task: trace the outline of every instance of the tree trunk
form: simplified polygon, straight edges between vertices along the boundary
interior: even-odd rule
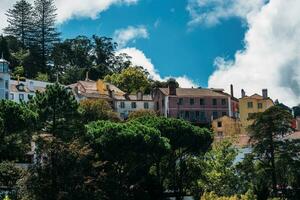
[[[271,161],[271,165],[272,181],[272,188],[275,195],[277,195],[277,182],[276,173],[275,158],[275,151],[273,138],[271,133],[270,142],[271,140],[270,147]]]

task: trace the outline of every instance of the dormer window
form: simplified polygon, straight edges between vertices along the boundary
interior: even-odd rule
[[[17,84],[17,89],[20,91],[24,91],[25,90],[24,85],[25,84],[19,84],[18,86]]]

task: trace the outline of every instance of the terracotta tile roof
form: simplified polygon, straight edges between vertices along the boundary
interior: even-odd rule
[[[78,81],[78,84],[81,84],[83,88],[84,88],[86,93],[92,93],[96,92],[98,93],[96,82],[92,81]]]
[[[125,95],[125,92],[124,92],[120,89],[114,85],[107,83],[106,84],[110,90],[114,92],[118,95],[121,96],[121,95]]]
[[[206,96],[220,97],[224,97],[227,95],[217,92],[216,92],[211,89],[197,88],[176,88],[176,92],[177,96],[192,96],[197,97],[197,96],[201,97]],[[169,95],[169,89],[167,88],[159,88],[159,89],[163,94],[168,95]]]

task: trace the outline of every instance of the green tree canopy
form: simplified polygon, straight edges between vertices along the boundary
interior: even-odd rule
[[[34,9],[33,13],[34,21],[34,32],[33,37],[35,41],[35,43],[39,48],[41,50],[40,54],[41,56],[42,62],[44,65],[44,69],[42,70],[46,70],[47,61],[49,61],[50,54],[53,47],[53,43],[58,42],[59,33],[58,33],[55,25],[56,21],[56,17],[57,15],[56,10],[57,10],[54,3],[54,0],[35,0],[34,3]]]
[[[121,71],[121,73],[115,73],[111,75],[107,75],[104,79],[106,81],[110,83],[115,85],[125,92],[130,93],[140,91],[145,91],[146,88],[149,87],[150,82],[149,82],[147,73],[140,67],[129,67]]]
[[[91,151],[88,146],[82,145],[77,141],[73,141],[69,143],[64,142],[54,137],[48,140],[42,137],[39,137],[36,142],[37,147],[36,154],[37,161],[28,171],[27,175],[19,182],[19,194],[22,199],[47,200],[53,200],[62,199],[71,200],[75,199],[92,200],[96,200],[99,188],[99,186],[96,187],[94,178],[102,179],[101,173],[96,173],[91,161],[92,157]],[[46,154],[47,159],[44,158]]]
[[[130,113],[128,117],[128,120],[132,120],[142,117],[155,117],[157,116],[156,112],[152,110],[142,109],[141,110],[137,110],[133,112]]]
[[[200,185],[199,186],[207,192],[214,192],[220,196],[230,196],[238,193],[240,185],[239,186],[240,181],[238,176],[236,170],[234,162],[238,153],[236,149],[232,145],[229,141],[226,141],[214,144],[212,150],[205,154],[203,163],[201,163],[203,172],[203,178],[199,180]]]
[[[79,114],[78,109],[79,105],[76,100],[71,91],[62,86],[57,83],[46,86],[46,91],[42,93],[37,93],[35,97],[31,100],[30,104],[31,108],[37,112],[39,116],[39,129],[48,132],[59,138],[68,139],[75,137],[81,130],[81,125],[78,120],[79,120]]]
[[[286,141],[285,137],[292,132],[292,121],[293,117],[290,112],[280,106],[275,105],[268,109],[263,113],[259,113],[254,116],[254,120],[253,124],[249,126],[249,132],[251,139],[254,143],[253,153],[255,156],[254,158],[258,160],[259,164],[255,164],[264,172],[266,180],[270,180],[272,186],[271,188],[274,195],[277,195],[277,186],[279,183],[280,170],[278,170],[284,166],[277,165],[275,164],[279,161],[277,157],[283,153],[287,156],[286,145]]]
[[[1,126],[0,133],[0,161],[5,160],[24,160],[25,153],[30,150],[29,147],[31,137],[31,133],[35,128],[35,124],[37,121],[37,114],[30,110],[23,104],[19,104],[11,101],[5,100],[0,100],[0,128]]]
[[[13,6],[13,8],[8,10],[6,14],[8,18],[8,25],[4,30],[5,34],[11,35],[17,38],[21,41],[23,48],[24,48],[29,45],[30,41],[31,43],[33,28],[33,9],[31,4],[25,0],[18,0]]]
[[[156,199],[151,197],[153,194],[154,187],[147,184],[147,179],[150,178],[150,169],[154,162],[167,153],[170,147],[167,138],[161,137],[159,131],[152,128],[135,123],[114,123],[106,121],[98,121],[87,125],[87,137],[92,148],[98,157],[107,162],[105,173],[108,173],[109,180],[105,180],[110,184],[105,186],[106,195],[108,196],[108,199],[145,199]]]
[[[197,181],[199,177],[189,175],[189,163],[191,157],[197,157],[203,155],[209,149],[212,142],[212,133],[207,129],[201,128],[194,126],[190,123],[183,120],[171,118],[159,117],[143,117],[135,120],[137,122],[147,126],[152,127],[160,131],[161,136],[169,139],[171,150],[168,155],[157,161],[155,165],[155,174],[160,181],[160,183],[164,185],[166,190],[172,191],[176,194],[179,199],[183,196],[188,192],[190,192],[191,186]]]
[[[118,121],[120,120],[117,113],[113,112],[113,109],[112,109],[110,104],[106,101],[101,99],[97,100],[91,100],[87,99],[80,102],[80,108],[79,108],[82,115],[82,118],[85,123],[92,122],[92,121],[105,120]]]

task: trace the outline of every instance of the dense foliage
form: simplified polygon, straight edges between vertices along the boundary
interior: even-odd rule
[[[186,121],[156,116],[155,112],[142,110],[131,113],[128,121],[121,122],[109,103],[102,100],[85,100],[78,104],[71,91],[58,83],[69,84],[86,78],[91,80],[104,79],[128,93],[140,91],[150,93],[155,87],[168,87],[168,82],[153,81],[142,67],[133,66],[128,55],[117,53],[117,44],[110,38],[95,35],[90,38],[82,36],[61,41],[55,26],[56,10],[53,0],[36,0],[31,4],[25,0],[19,0],[7,11],[8,25],[5,30],[6,36],[0,36],[0,54],[11,63],[12,78],[16,79],[33,78],[39,80],[57,82],[46,88],[45,92],[39,93],[27,103],[18,104],[8,100],[0,100],[0,190],[11,193],[10,198],[16,200],[71,200],[75,199],[98,200],[136,200],[141,199],[152,200],[166,199],[170,197],[180,200],[185,196],[193,196],[197,199],[207,200],[212,199],[266,200],[272,197],[276,197],[294,200],[300,199],[300,141],[286,139],[291,132],[292,118],[289,108],[282,104],[278,104],[264,112],[253,116],[254,123],[249,127],[252,144],[252,153],[245,155],[243,160],[237,160],[238,150],[227,141],[211,145],[214,139],[210,130],[197,127]],[[299,116],[300,110],[298,105],[292,109],[295,116]],[[21,169],[24,163],[30,163],[29,168]]]
[[[47,87],[45,92],[39,93],[27,103],[18,104],[7,100],[0,101],[0,124],[4,138],[14,138],[11,142],[1,143],[1,162],[8,161],[26,162],[27,152],[34,151],[30,154],[33,164],[18,181],[10,180],[18,190],[19,199],[87,199],[162,199],[166,196],[175,196],[179,198],[185,195],[193,195],[193,191],[189,188],[200,178],[189,172],[190,160],[201,156],[209,149],[212,139],[210,131],[206,129],[202,129],[182,120],[159,117],[152,115],[145,115],[141,118],[134,118],[127,122],[113,122],[116,118],[107,102],[99,100],[86,100],[78,104],[70,91],[66,88],[56,83]],[[7,167],[1,171],[2,175],[11,173]],[[30,145],[33,141],[34,145],[30,150]]]

